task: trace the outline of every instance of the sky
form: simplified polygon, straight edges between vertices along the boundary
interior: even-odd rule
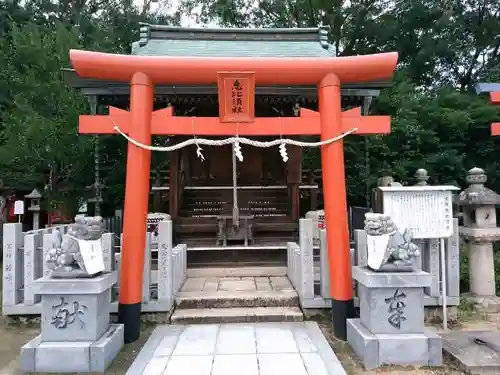
[[[183,15],[181,18],[181,26],[187,27],[191,27],[202,26],[204,25],[198,23],[194,20],[189,18],[189,17]],[[160,2],[164,2],[164,3],[168,2],[169,6],[167,10],[168,15],[169,14],[174,14],[177,9],[179,5],[180,1],[181,0],[167,0],[169,1],[162,0],[158,1]],[[144,0],[134,0],[134,2],[137,6],[141,7],[144,2]],[[154,10],[154,6],[158,7],[157,3],[152,5]],[[214,25],[209,25],[212,26]]]

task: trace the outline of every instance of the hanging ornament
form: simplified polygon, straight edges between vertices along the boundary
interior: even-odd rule
[[[282,158],[283,162],[287,162],[289,158],[287,154],[286,145],[284,142],[280,144],[279,148],[279,152]]]
[[[236,141],[234,144],[234,152],[237,159],[241,162],[243,161],[243,156],[241,151],[241,147],[239,143],[239,142]]]
[[[196,153],[197,157],[201,159],[202,163],[205,159],[203,155],[202,152],[203,149],[198,145],[200,144],[196,144],[197,150],[196,148]]]

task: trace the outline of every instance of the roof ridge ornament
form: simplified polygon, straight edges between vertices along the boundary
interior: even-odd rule
[[[147,23],[143,23],[141,22],[139,23],[140,27],[139,32],[140,32],[139,37],[140,35],[139,44],[141,47],[145,46],[148,42],[150,38],[151,29],[151,25]]]

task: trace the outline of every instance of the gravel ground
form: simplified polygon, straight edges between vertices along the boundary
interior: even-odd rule
[[[416,367],[387,366],[375,370],[365,371],[347,343],[338,340],[334,337],[328,320],[321,316],[315,316],[313,320],[317,320],[323,332],[349,375],[357,375],[361,374],[370,375],[380,374],[393,375],[465,375],[465,373],[457,369],[453,364],[446,361],[442,367]],[[21,375],[19,368],[19,355],[21,346],[34,337],[40,332],[37,324],[28,324],[10,320],[0,316],[0,375]],[[124,375],[153,330],[155,325],[148,323],[143,325],[143,329],[139,340],[124,347],[105,374],[110,375]],[[491,316],[486,320],[481,316],[469,314],[460,320],[460,324],[456,325],[454,329],[496,330],[500,330],[500,316]],[[0,274],[0,285],[2,279]]]
[[[382,374],[389,375],[465,375],[452,364],[446,361],[443,367],[424,367],[418,368],[412,367],[388,366],[374,370],[365,371],[355,355],[346,343],[338,340],[334,337],[329,323],[323,319],[319,324],[327,339],[342,363],[348,374],[353,375],[363,374],[368,375]],[[0,375],[20,375],[18,368],[20,348],[24,343],[38,334],[39,330],[36,326],[24,324],[9,324],[5,318],[0,325]],[[154,328],[153,324],[144,324],[140,339],[134,343],[126,345],[110,367],[104,374],[108,375],[124,375]],[[485,321],[471,321],[460,326],[461,329],[499,329],[499,322]]]

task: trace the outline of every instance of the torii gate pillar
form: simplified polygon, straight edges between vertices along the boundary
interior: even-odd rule
[[[345,174],[343,140],[335,142],[321,147],[321,158],[325,219],[327,226],[327,235],[328,257],[331,283],[332,313],[335,334],[339,337],[345,339],[345,319],[354,317],[354,311],[348,223],[347,203],[345,183]],[[318,88],[318,97],[321,131],[321,140],[331,139],[342,133],[340,80],[335,74],[328,74],[321,81]]]
[[[136,146],[128,141],[124,209],[123,238],[121,256],[122,269],[120,273],[120,287],[118,312],[120,323],[124,323],[125,342],[132,342],[138,339],[140,332],[140,322],[142,295],[142,288],[144,256],[144,250],[147,228],[146,224],[147,218],[150,182],[151,151]],[[151,119],[153,111],[154,85],[150,78],[145,74],[138,72],[133,75],[130,84],[130,102],[131,124],[129,136],[141,143],[147,145],[151,145]]]

